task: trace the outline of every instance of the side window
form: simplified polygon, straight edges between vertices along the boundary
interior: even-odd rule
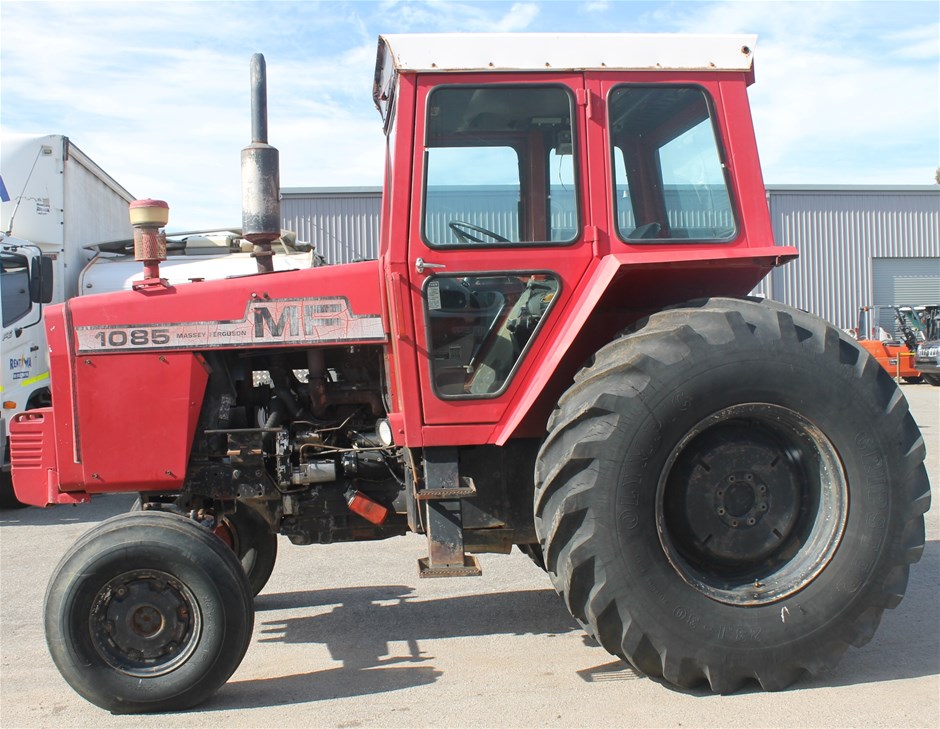
[[[556,86],[523,87],[497,85],[489,86],[438,87],[428,96],[423,223],[423,237],[430,247],[502,246],[529,243],[567,243],[575,240],[579,229],[572,135],[572,95],[567,88]]]
[[[0,307],[2,307],[2,325],[6,327],[12,324],[27,314],[31,308],[31,303],[29,291],[29,281],[28,262],[25,257],[13,254],[3,254],[0,258]]]
[[[723,241],[733,239],[737,230],[725,171],[705,91],[695,87],[620,86],[612,90],[609,101],[617,228],[621,238],[629,242],[650,240]]]
[[[558,279],[548,274],[534,273],[530,274],[490,274],[474,276],[435,276],[426,283],[425,294],[432,379],[435,392],[442,398],[495,396],[502,392],[553,302],[559,287]]]

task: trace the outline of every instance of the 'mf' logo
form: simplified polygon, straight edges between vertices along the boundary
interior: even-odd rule
[[[276,321],[270,309],[266,307],[259,307],[254,309],[254,338],[259,339],[270,337],[282,338],[286,332],[296,338],[299,333],[299,326],[297,306],[284,306],[281,311]],[[264,334],[267,329],[268,335]]]

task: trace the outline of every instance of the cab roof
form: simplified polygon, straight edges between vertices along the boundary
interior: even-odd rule
[[[735,35],[586,33],[482,33],[478,34],[450,33],[446,34],[396,34],[379,36],[373,98],[384,116],[384,101],[392,92],[391,85],[396,74],[489,71],[522,71],[537,72],[599,70],[667,70],[751,72],[753,63],[753,51],[757,36],[745,34]]]

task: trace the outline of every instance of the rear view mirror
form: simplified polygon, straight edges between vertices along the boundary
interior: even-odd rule
[[[38,303],[47,304],[51,302],[53,297],[53,262],[51,257],[42,255],[35,259],[30,267],[30,277],[29,282],[30,300],[34,303]]]

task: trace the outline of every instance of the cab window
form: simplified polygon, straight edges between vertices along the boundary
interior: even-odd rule
[[[575,240],[578,230],[577,197],[573,153],[572,96],[567,88],[555,86],[524,87],[498,85],[482,86],[438,87],[429,94],[425,146],[423,238],[430,247],[453,247],[506,246],[536,243],[567,243]]]
[[[2,307],[2,325],[6,327],[16,322],[28,313],[31,308],[31,302],[29,288],[29,275],[28,262],[26,257],[10,253],[3,253],[0,257],[0,307]]]
[[[504,390],[555,300],[559,287],[558,279],[549,273],[533,272],[506,274],[484,274],[469,276],[435,276],[427,282],[424,291],[433,386],[437,396],[445,398],[497,396]]]
[[[703,89],[697,87],[657,86],[617,86],[609,94],[609,118],[617,232],[622,239],[629,243],[656,242],[725,241],[735,238],[736,226],[726,172],[707,97]]]

